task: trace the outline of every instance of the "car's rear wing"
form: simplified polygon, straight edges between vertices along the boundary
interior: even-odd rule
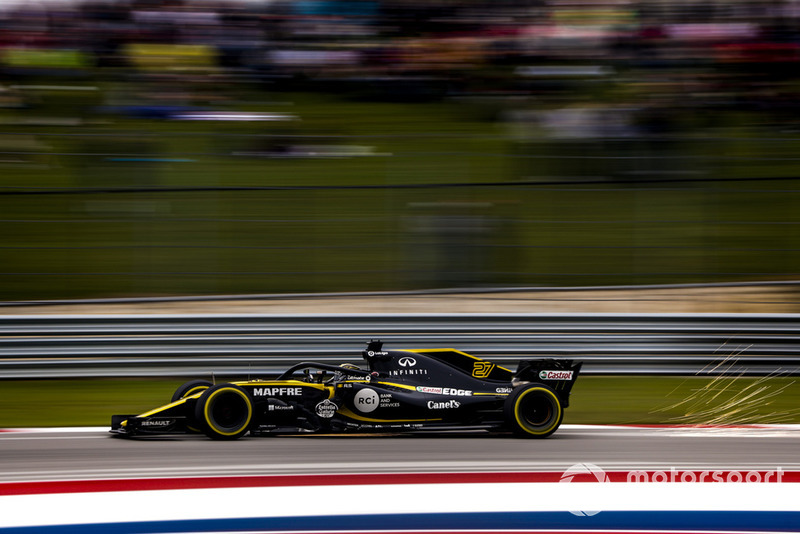
[[[522,383],[539,382],[552,388],[558,395],[565,408],[569,406],[569,398],[570,392],[581,370],[582,362],[575,363],[573,360],[548,358],[546,359],[526,360],[520,361],[513,378],[513,384]]]

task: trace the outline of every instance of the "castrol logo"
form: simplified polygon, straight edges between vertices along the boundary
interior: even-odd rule
[[[573,376],[573,371],[555,371],[557,370],[547,371],[544,370],[539,372],[539,378],[543,380],[571,380]]]

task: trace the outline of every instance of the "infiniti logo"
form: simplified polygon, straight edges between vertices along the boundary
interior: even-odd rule
[[[411,357],[403,357],[398,360],[399,365],[403,367],[414,367],[417,363],[415,359]]]

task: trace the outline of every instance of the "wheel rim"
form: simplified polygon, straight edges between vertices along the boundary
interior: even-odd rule
[[[519,424],[522,429],[529,433],[538,435],[547,433],[556,427],[560,418],[561,409],[557,400],[553,394],[546,390],[540,389],[532,389],[523,393],[517,401],[516,408],[516,417]]]
[[[529,426],[538,427],[546,426],[552,419],[554,412],[552,400],[541,394],[532,394],[523,399],[520,405],[520,414],[522,418]]]
[[[206,408],[207,421],[212,428],[221,434],[227,435],[234,434],[245,428],[249,421],[251,414],[251,407],[249,401],[239,392],[235,390],[222,390],[217,392],[209,401]]]

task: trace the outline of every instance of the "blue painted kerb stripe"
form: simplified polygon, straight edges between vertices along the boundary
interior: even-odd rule
[[[735,511],[640,511],[625,512],[613,511],[586,517],[564,512],[518,512],[358,515],[298,517],[261,517],[226,519],[129,522],[51,526],[0,528],[2,534],[60,533],[77,534],[142,534],[204,532],[325,530],[330,531],[433,530],[497,530],[516,529],[520,530],[631,531],[651,530],[668,531],[688,531],[692,530],[746,532],[800,532],[800,512]],[[119,515],[131,517],[136,511],[124,508]],[[220,514],[232,503],[220,502]]]

